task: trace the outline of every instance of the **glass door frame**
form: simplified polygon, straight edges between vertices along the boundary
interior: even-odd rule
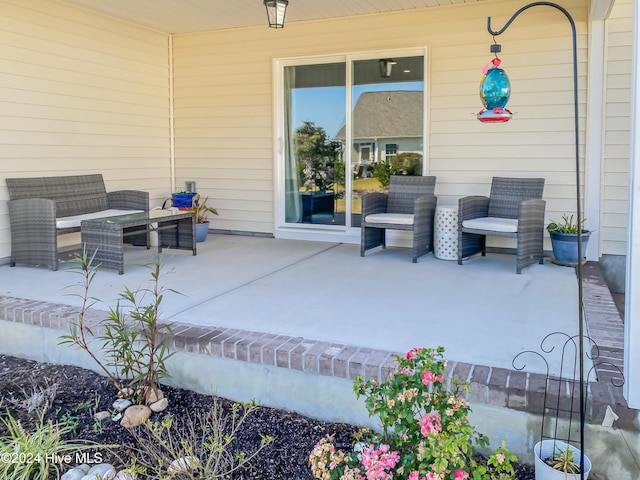
[[[352,164],[352,112],[353,62],[359,60],[412,56],[423,56],[424,64],[423,91],[424,95],[423,110],[423,175],[429,175],[428,134],[429,119],[428,114],[430,99],[429,91],[428,46],[412,48],[349,53],[345,54],[279,58],[273,58],[273,123],[274,127],[273,148],[274,236],[278,238],[353,243],[360,243],[360,227],[351,227],[351,202],[347,200],[345,213],[346,225],[330,225],[295,223],[286,223],[285,218],[285,153],[284,68],[290,66],[312,65],[344,62],[346,69],[345,87],[346,91],[345,114],[346,147],[344,152],[345,174],[345,198],[351,198],[353,180],[350,168]]]

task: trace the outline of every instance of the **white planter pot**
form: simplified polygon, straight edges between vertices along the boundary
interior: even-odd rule
[[[577,480],[581,479],[580,474],[566,474],[553,468],[544,461],[552,456],[555,450],[559,448],[563,450],[567,448],[567,443],[557,440],[544,440],[537,443],[534,448],[535,462],[535,480]],[[585,453],[584,458],[584,480],[587,480],[592,465]],[[580,450],[572,445],[569,445],[570,450],[574,452],[576,464],[580,462]]]

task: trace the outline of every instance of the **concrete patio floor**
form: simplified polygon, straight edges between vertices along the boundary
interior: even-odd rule
[[[161,285],[181,293],[166,292],[163,303],[163,319],[167,321],[272,333],[400,352],[419,346],[428,347],[444,346],[447,359],[454,361],[511,369],[513,357],[525,350],[538,350],[545,334],[558,331],[573,335],[578,333],[577,283],[574,269],[558,266],[546,261],[544,265],[533,265],[516,275],[514,255],[490,254],[483,258],[477,255],[460,266],[456,262],[439,260],[429,253],[413,264],[408,250],[400,248],[377,249],[360,258],[358,245],[282,240],[270,238],[218,234],[199,244],[197,257],[188,252],[165,250],[163,257],[164,266]],[[80,305],[78,283],[81,279],[74,264],[64,261],[56,272],[41,268],[0,265],[0,295],[73,305]],[[155,250],[129,246],[125,251],[125,274],[105,269],[98,272],[91,287],[91,295],[102,302],[95,307],[104,310],[114,305],[126,285],[131,289],[150,286],[150,271],[141,265],[155,259]],[[526,365],[526,371],[545,373],[541,362]]]

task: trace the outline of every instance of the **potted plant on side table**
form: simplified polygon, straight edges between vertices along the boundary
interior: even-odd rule
[[[586,250],[589,238],[592,232],[583,228],[584,221],[586,220],[582,218],[580,227],[574,219],[573,215],[569,216],[565,214],[562,218],[562,222],[551,221],[546,228],[549,233],[551,240],[553,252],[552,262],[560,265],[577,267],[578,263],[578,232],[581,231],[582,241],[582,251],[580,257],[580,262],[585,263]]]
[[[207,206],[208,197],[201,201],[200,200],[200,194],[197,194],[193,197],[191,211],[195,214],[196,228],[196,242],[205,242],[209,226],[208,213],[218,215],[217,209]]]

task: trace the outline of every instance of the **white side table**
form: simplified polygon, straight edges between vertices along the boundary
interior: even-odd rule
[[[436,207],[434,226],[434,254],[436,258],[444,260],[457,260],[458,256],[458,209],[457,205],[440,205]]]

